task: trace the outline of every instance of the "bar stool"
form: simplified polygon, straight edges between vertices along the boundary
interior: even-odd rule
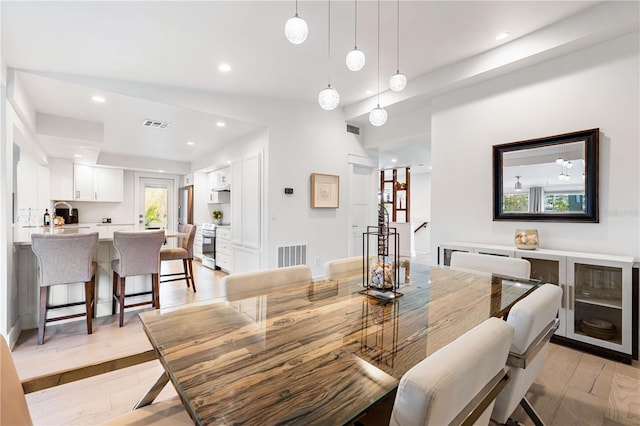
[[[161,283],[179,280],[185,280],[188,288],[192,285],[194,293],[196,292],[196,288],[193,273],[193,268],[192,264],[193,258],[193,248],[196,231],[196,226],[191,224],[186,224],[183,229],[183,233],[188,234],[183,238],[182,247],[160,249],[160,261],[182,260],[184,272],[179,273],[161,274],[161,277],[175,277],[166,279],[160,281]]]
[[[158,310],[160,306],[158,280],[159,282],[159,254],[161,247],[164,243],[165,235],[164,230],[135,232],[114,231],[113,236],[113,243],[119,258],[112,261],[113,279],[112,315],[116,313],[116,304],[120,305],[119,326],[122,327],[124,322],[124,308],[150,304]],[[129,277],[150,274],[152,278],[152,290],[130,294],[125,293],[126,278]],[[124,298],[152,293],[152,299],[148,301],[126,304]]]
[[[40,293],[39,321],[37,345],[44,344],[45,323],[60,320],[86,316],[87,333],[92,335],[92,319],[95,315],[96,306],[95,295],[95,274],[97,270],[97,263],[92,260],[98,244],[98,232],[86,234],[33,234],[31,238],[33,251],[37,258]],[[85,301],[60,305],[48,305],[49,287],[55,285],[81,283],[85,283]],[[85,304],[85,312],[46,319],[47,310],[76,305]]]

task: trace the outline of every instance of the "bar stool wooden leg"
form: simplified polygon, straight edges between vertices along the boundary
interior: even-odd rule
[[[120,280],[120,287],[119,302],[120,306],[119,317],[119,327],[123,327],[124,319],[125,296],[125,287],[126,277],[121,277]]]
[[[192,259],[188,259],[187,262],[189,269],[189,275],[193,289],[194,293],[196,292],[196,288],[195,283],[193,271]]]
[[[113,273],[112,288],[112,314],[113,316],[116,312],[116,306],[117,288],[117,284],[119,280],[119,278],[118,274],[114,271]]]
[[[189,289],[190,286],[190,280],[187,267],[187,261],[186,259],[182,259],[183,267],[183,269],[185,277],[186,284]]]
[[[91,280],[93,292],[93,305],[92,314],[94,319],[97,315],[97,311],[98,293],[96,283],[96,279],[95,275],[94,275]]]
[[[47,306],[48,292],[48,287],[40,287],[40,306],[38,331],[38,335],[37,344],[41,346],[44,342],[45,329],[46,319]]]
[[[154,273],[156,274],[152,274],[152,278],[153,298],[154,303],[153,305],[156,309],[160,309],[159,287],[159,273]]]
[[[92,335],[92,329],[93,307],[93,282],[88,280],[85,284],[85,303],[86,313],[87,333]]]

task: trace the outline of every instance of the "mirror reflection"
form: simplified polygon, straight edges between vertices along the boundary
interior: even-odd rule
[[[578,141],[569,143],[503,153],[503,212],[530,212],[534,213],[545,212],[561,213],[566,212],[586,212],[585,183],[585,141]]]
[[[493,145],[493,200],[494,220],[551,221],[598,222],[598,178],[599,128],[565,134],[498,145]]]

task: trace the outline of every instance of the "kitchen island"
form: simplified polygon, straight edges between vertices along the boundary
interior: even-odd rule
[[[31,234],[38,233],[73,234],[99,232],[99,243],[94,259],[98,264],[98,269],[96,273],[96,292],[97,316],[111,315],[112,285],[111,261],[119,257],[113,245],[113,231],[133,231],[144,230],[138,224],[104,224],[89,224],[67,225],[59,227],[14,227],[13,238],[15,257],[15,274],[17,282],[17,313],[21,329],[37,328],[38,320],[39,287],[37,276],[37,263],[35,255],[31,248]],[[54,286],[50,288],[49,303],[57,305],[84,301],[84,290],[82,282],[77,284]],[[151,290],[151,276],[146,276],[127,278],[127,292],[138,293]],[[167,231],[167,237],[177,237],[178,233],[171,231]],[[169,245],[175,245],[175,238],[169,238]],[[75,311],[79,307],[68,307],[69,312]],[[142,300],[150,296],[139,296]]]

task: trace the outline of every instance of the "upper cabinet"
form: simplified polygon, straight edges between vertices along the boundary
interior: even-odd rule
[[[208,173],[209,193],[208,203],[230,203],[230,194],[231,170],[230,166],[225,168]]]
[[[231,182],[231,167],[227,167],[209,173],[209,184],[212,191],[223,191],[230,190]]]
[[[74,174],[73,178],[74,186],[73,196],[72,200],[79,201],[123,202],[124,196],[124,173],[122,169],[98,167],[80,164],[74,164]]]
[[[50,158],[49,161],[50,183],[50,200],[73,200],[74,198],[73,192],[74,188],[74,165],[72,161],[59,158]]]

